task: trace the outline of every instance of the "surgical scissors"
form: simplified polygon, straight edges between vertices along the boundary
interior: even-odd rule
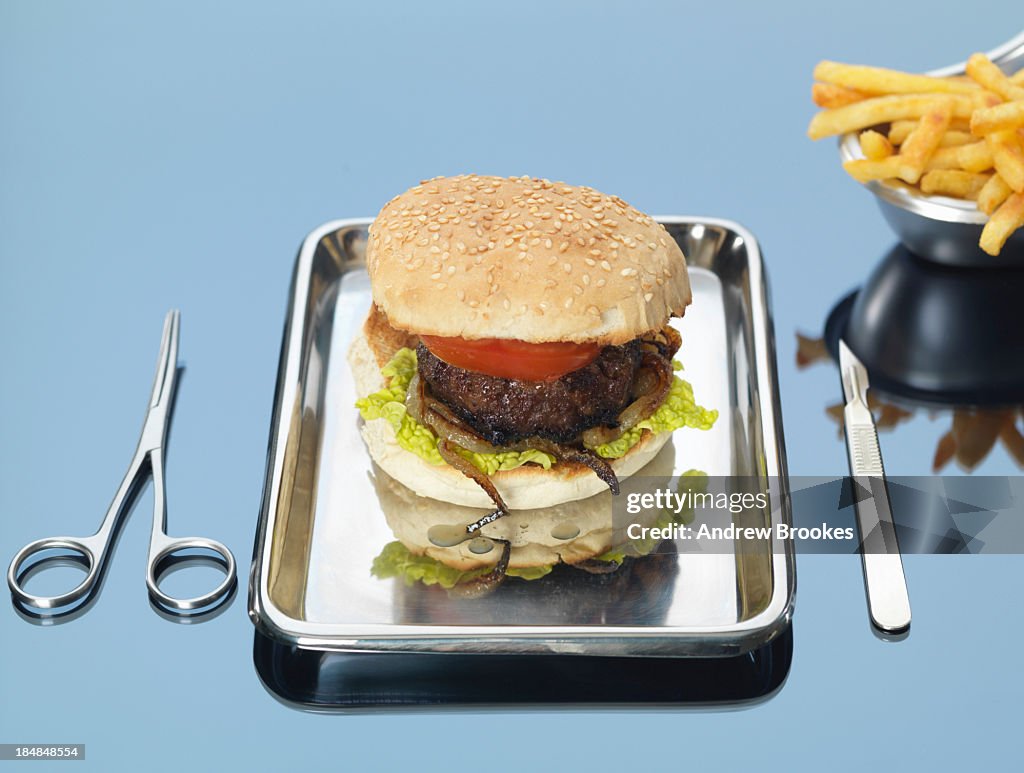
[[[164,452],[171,416],[177,373],[180,312],[172,309],[165,318],[157,372],[141,436],[130,465],[97,532],[89,537],[53,537],[36,540],[23,547],[12,560],[6,577],[14,599],[28,606],[49,610],[65,607],[93,594],[102,578],[114,543],[131,505],[148,477],[152,475],[154,490],[154,508],[147,563],[146,582],[150,597],[154,603],[177,613],[193,613],[223,602],[234,590],[237,582],[235,560],[228,548],[219,542],[201,537],[170,538],[166,532],[166,499],[164,469]],[[88,568],[85,578],[77,587],[60,595],[42,596],[31,594],[22,587],[22,567],[31,557],[54,549],[61,549],[80,554]],[[204,551],[203,559],[211,552],[218,557],[207,559],[218,563],[225,572],[225,579],[209,593],[191,598],[177,598],[164,593],[158,584],[163,570],[185,551]]]

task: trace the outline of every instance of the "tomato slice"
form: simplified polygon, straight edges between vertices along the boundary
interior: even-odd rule
[[[438,358],[456,367],[498,377],[530,381],[549,381],[557,379],[592,362],[600,354],[601,346],[595,343],[577,343],[565,342],[533,343],[512,339],[487,338],[469,340],[458,337],[421,336],[421,341]]]

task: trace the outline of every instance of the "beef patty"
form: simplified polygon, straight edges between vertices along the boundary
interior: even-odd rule
[[[436,357],[421,343],[416,347],[419,373],[434,397],[448,406],[483,438],[494,445],[504,446],[536,435],[560,443],[574,442],[582,432],[598,425],[615,426],[617,417],[630,401],[632,384],[641,360],[640,342],[635,340],[624,345],[604,347],[594,362],[553,381],[539,382],[500,378],[455,367]]]

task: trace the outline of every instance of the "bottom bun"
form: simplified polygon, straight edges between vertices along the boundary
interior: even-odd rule
[[[392,427],[384,418],[362,423],[361,433],[373,461],[390,476],[419,495],[468,507],[492,508],[491,499],[476,483],[449,465],[432,465],[399,445]],[[589,467],[574,463],[557,463],[547,470],[537,465],[529,464],[510,470],[499,471],[489,477],[511,510],[542,508],[587,498],[608,489]],[[348,355],[357,393],[362,397],[385,387],[379,368],[394,352],[380,352],[374,337],[361,334],[353,342]],[[657,433],[644,432],[640,441],[621,458],[608,461],[620,480],[636,473],[654,458],[671,437],[671,432]]]
[[[656,508],[645,508],[635,516],[616,518],[612,494],[606,487],[594,496],[542,508],[518,510],[482,527],[477,535],[494,540],[507,540],[511,547],[509,568],[518,569],[580,563],[630,543],[629,526],[651,527],[662,513]],[[373,469],[373,481],[380,506],[389,527],[397,539],[414,555],[426,555],[448,566],[467,571],[493,565],[501,554],[498,545],[481,553],[474,551],[468,537],[454,545],[438,545],[435,533],[449,539],[494,509],[463,507],[418,495],[375,465]],[[671,477],[674,455],[672,446],[667,446],[652,461],[647,471],[653,475]]]

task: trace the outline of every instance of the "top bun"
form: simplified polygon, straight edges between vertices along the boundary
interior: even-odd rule
[[[421,334],[473,339],[504,338],[535,342],[563,341],[620,344],[663,326],[672,315],[681,316],[692,298],[684,255],[664,227],[618,198],[590,189],[539,179],[465,175],[427,180],[386,203],[371,226],[366,256],[374,301],[394,327]]]

